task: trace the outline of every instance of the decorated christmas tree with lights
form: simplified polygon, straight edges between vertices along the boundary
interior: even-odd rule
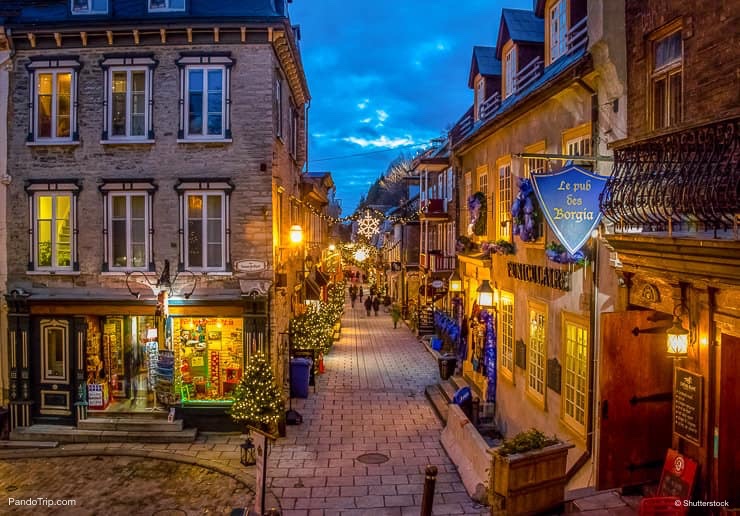
[[[233,421],[259,426],[265,425],[270,426],[278,422],[284,411],[284,404],[280,389],[275,383],[273,374],[270,366],[263,354],[257,354],[252,356],[244,374],[234,391],[234,401],[230,413]]]

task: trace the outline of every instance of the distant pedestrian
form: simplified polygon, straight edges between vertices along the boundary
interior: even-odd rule
[[[362,303],[363,299],[363,294],[364,296],[362,285],[360,285],[359,290],[359,299]]]
[[[369,296],[365,299],[364,306],[366,310],[366,315],[369,316],[371,315],[372,304],[372,300]]]
[[[373,309],[376,317],[377,315],[378,317],[378,313],[380,306],[380,301],[379,296],[375,296],[373,299],[372,304]]]
[[[355,291],[354,287],[350,287],[350,291],[351,307],[354,308],[357,296],[356,289]]]
[[[394,329],[397,328],[397,325],[401,318],[401,311],[400,306],[396,303],[394,303],[391,307],[391,314],[393,321],[394,325]]]

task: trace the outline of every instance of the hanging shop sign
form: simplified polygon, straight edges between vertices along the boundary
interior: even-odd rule
[[[533,174],[532,179],[533,188],[547,222],[569,253],[574,254],[582,247],[598,224],[602,215],[599,208],[599,197],[605,186],[607,178],[593,173],[576,166],[569,166],[554,174],[541,175]]]
[[[570,291],[570,272],[566,270],[555,269],[531,264],[518,263],[509,261],[507,264],[507,270],[508,276],[518,280],[537,284],[543,286],[559,290],[566,291]]]

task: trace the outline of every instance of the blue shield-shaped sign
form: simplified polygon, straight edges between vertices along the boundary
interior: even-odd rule
[[[532,181],[533,189],[548,223],[560,241],[570,254],[574,254],[585,244],[591,233],[597,226],[602,215],[599,209],[599,197],[607,181],[607,177],[595,175],[591,172],[576,166],[569,166],[554,174],[532,174]]]

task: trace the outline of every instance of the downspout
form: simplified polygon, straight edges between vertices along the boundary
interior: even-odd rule
[[[599,266],[599,238],[590,237],[593,253],[593,259],[591,263],[591,293],[589,301],[590,310],[589,325],[589,355],[588,360],[591,365],[589,369],[588,392],[588,405],[590,409],[590,414],[587,420],[586,437],[586,450],[573,464],[566,474],[566,481],[570,481],[573,477],[593,456],[594,443],[595,419],[598,415],[595,396],[598,362],[598,356],[596,349],[598,343],[597,336],[599,332],[598,312]],[[577,77],[575,83],[590,94],[591,114],[591,130],[592,152],[598,154],[597,146],[599,130],[599,116],[597,92],[586,83],[581,77]]]
[[[2,208],[0,212],[0,249],[7,249],[7,210],[8,188],[11,182],[11,178],[8,174],[8,106],[10,83],[10,74],[14,53],[10,36],[10,30],[0,29],[0,33],[7,43],[7,49],[0,51],[0,196]],[[3,257],[0,261],[0,353],[4,353],[8,349],[7,312],[7,304],[5,296],[7,290],[8,270],[7,257],[6,253],[2,253]],[[7,406],[8,402],[9,376],[9,356],[0,356],[0,406]]]
[[[305,142],[305,173],[308,173],[309,169],[309,163],[308,159],[309,155],[309,139],[308,120],[309,110],[311,106],[311,100],[308,98],[304,112],[304,120]]]

